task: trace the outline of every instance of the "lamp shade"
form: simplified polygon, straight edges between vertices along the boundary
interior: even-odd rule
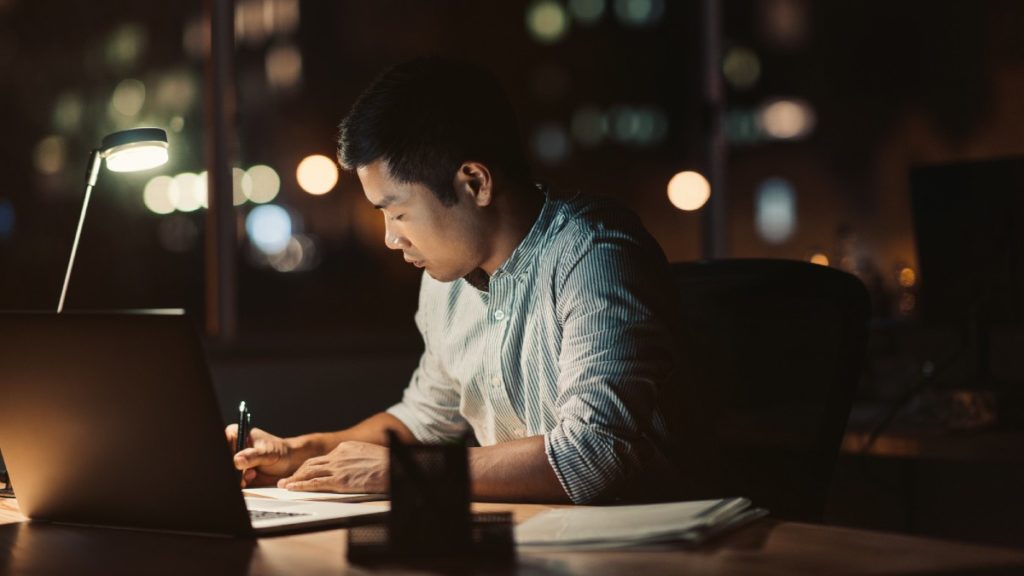
[[[105,137],[102,141],[100,152],[101,156],[105,158],[108,169],[115,172],[131,172],[144,170],[160,166],[168,161],[168,144],[166,131],[159,128],[136,128],[113,133]]]

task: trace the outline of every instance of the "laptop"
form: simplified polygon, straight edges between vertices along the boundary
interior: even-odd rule
[[[34,521],[227,536],[249,536],[355,524],[379,519],[387,510],[380,505],[243,498],[238,471],[234,469],[221,415],[201,344],[189,319],[180,311],[121,313],[0,313],[0,445],[22,513]]]

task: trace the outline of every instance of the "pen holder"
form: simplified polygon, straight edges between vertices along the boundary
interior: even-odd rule
[[[466,442],[432,445],[405,445],[393,434],[389,434],[389,478],[391,507],[386,524],[358,526],[348,530],[348,558],[356,563],[417,561],[504,564],[514,561],[511,513],[472,515],[470,509],[468,460]]]
[[[390,434],[389,479],[391,506],[388,522],[390,540],[396,547],[416,553],[452,554],[465,549],[470,545],[470,509],[467,449],[464,443],[429,445],[406,445]]]

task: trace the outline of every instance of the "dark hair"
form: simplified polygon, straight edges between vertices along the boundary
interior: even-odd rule
[[[447,206],[458,201],[451,183],[460,165],[467,161],[480,161],[497,172],[496,178],[504,177],[518,185],[530,182],[529,170],[519,137],[514,110],[495,78],[483,69],[467,63],[436,58],[423,58],[401,64],[384,72],[361,94],[339,127],[338,160],[344,169],[353,170],[381,159],[386,161],[391,176],[402,182],[417,182],[426,185]]]

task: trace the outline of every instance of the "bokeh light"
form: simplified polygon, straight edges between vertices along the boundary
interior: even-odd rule
[[[309,194],[322,195],[332,190],[338,182],[339,175],[336,163],[325,155],[310,155],[303,159],[299,164],[296,170],[296,177],[300,187]]]
[[[0,199],[0,240],[7,240],[13,236],[15,227],[15,211],[12,202],[6,198]]]
[[[200,59],[208,53],[210,48],[210,37],[207,26],[201,19],[197,18],[188,22],[185,26],[182,33],[182,44],[185,51],[189,56],[195,59]]]
[[[790,238],[796,230],[797,220],[795,190],[789,182],[781,178],[772,177],[765,180],[757,187],[755,206],[755,226],[758,233],[763,240],[772,244],[781,244]]]
[[[67,144],[64,137],[57,135],[51,135],[45,137],[36,145],[33,156],[34,167],[41,173],[45,175],[53,175],[58,173],[63,169],[65,164]]]
[[[657,108],[650,107],[616,106],[609,112],[611,131],[615,139],[623,144],[641,146],[650,146],[663,141],[667,133],[667,117],[665,113]]]
[[[585,106],[576,110],[571,118],[570,130],[575,140],[581,145],[591,147],[600,144],[608,134],[608,120],[599,108],[592,106]]]
[[[151,213],[162,215],[171,213],[177,208],[179,191],[172,178],[166,175],[159,175],[149,180],[144,189],[143,196],[144,205]]]
[[[711,191],[710,185],[707,179],[699,173],[694,171],[683,171],[674,175],[668,183],[667,192],[669,200],[676,208],[685,211],[692,211],[697,210],[704,206],[710,197]]]
[[[232,167],[232,181],[233,205],[238,206],[243,205],[247,200],[251,192],[252,180],[245,178],[246,172],[242,169],[238,167]]]
[[[812,132],[815,126],[815,113],[808,103],[800,100],[781,99],[770,102],[761,108],[758,118],[762,131],[768,136],[778,139],[796,139],[805,137]]]
[[[545,44],[552,44],[557,42],[565,36],[568,30],[570,21],[569,16],[561,4],[553,0],[539,0],[530,5],[527,9],[526,18],[527,29],[531,35],[537,42]]]
[[[67,93],[60,96],[57,100],[54,107],[53,120],[54,128],[58,131],[66,133],[71,133],[76,131],[80,128],[84,106],[81,97],[73,93]]]
[[[906,292],[900,295],[898,303],[899,312],[903,315],[908,315],[912,313],[916,306],[916,299],[914,294],[910,292]]]
[[[540,160],[547,164],[557,164],[565,160],[570,151],[570,144],[568,136],[564,128],[554,122],[539,126],[534,132],[532,140],[533,151]]]
[[[201,208],[208,208],[209,204],[209,172],[204,170],[198,174],[196,179],[194,180],[191,192]]]
[[[829,266],[829,259],[827,255],[821,252],[817,252],[811,255],[809,260],[811,263],[823,266]]]
[[[749,49],[741,46],[737,46],[730,49],[723,60],[723,74],[728,83],[738,90],[745,90],[751,88],[759,80],[761,73],[761,63],[756,53]]]
[[[761,0],[760,7],[762,14],[759,19],[763,29],[763,36],[771,43],[778,47],[786,49],[793,49],[799,47],[804,41],[807,35],[807,21],[805,0]]]
[[[246,193],[250,201],[259,204],[264,204],[269,202],[276,198],[280,190],[281,181],[279,175],[273,168],[265,165],[255,165],[247,169],[243,178],[243,192]],[[244,184],[245,180],[248,180],[249,184]]]
[[[589,25],[598,22],[603,15],[606,9],[606,4],[605,0],[569,0],[568,7],[570,13],[573,19],[585,25]]]
[[[115,89],[111,101],[111,109],[118,114],[128,117],[134,117],[140,112],[145,102],[146,94],[146,89],[144,84],[140,81],[136,79],[125,79],[120,82]]]
[[[294,33],[298,29],[300,22],[300,4],[299,0],[272,0],[273,6],[269,12],[265,7],[264,16],[269,22],[269,28],[276,34],[282,36],[288,36]]]
[[[267,262],[277,271],[285,273],[307,270],[314,268],[318,261],[318,255],[316,245],[312,238],[301,234],[296,234],[290,238],[285,248],[279,252],[267,255]]]
[[[728,140],[731,144],[753,144],[761,141],[763,137],[758,115],[755,111],[740,108],[727,111],[725,115],[725,133]]]
[[[198,90],[194,78],[188,71],[177,70],[162,75],[157,79],[152,99],[155,105],[160,108],[180,113],[184,113],[190,109],[196,100]]]
[[[271,204],[254,207],[246,217],[245,228],[251,242],[257,249],[266,254],[274,254],[282,251],[287,247],[292,236],[292,221],[288,212],[280,206]]]
[[[898,280],[899,285],[905,288],[910,288],[916,285],[917,279],[915,271],[909,267],[904,267],[899,271]]]
[[[238,42],[251,46],[256,46],[262,43],[272,32],[265,17],[264,1],[242,0],[234,3],[235,15],[234,21],[235,27],[235,36]]]
[[[658,22],[661,18],[664,12],[665,6],[664,0],[615,0],[614,7],[615,12],[620,21],[625,25],[633,27],[639,27],[650,26]]]
[[[135,66],[144,51],[147,40],[146,29],[139,23],[128,23],[119,27],[109,36],[105,48],[105,60],[107,65],[116,72],[124,72]]]
[[[265,60],[265,72],[268,84],[272,89],[283,90],[293,88],[299,84],[302,78],[303,62],[301,53],[297,46],[291,43],[276,45],[268,49]]]
[[[192,212],[206,205],[206,189],[205,172],[203,177],[194,173],[186,172],[174,176],[171,185],[174,191],[169,193],[176,199],[175,205],[175,209],[182,212]]]

